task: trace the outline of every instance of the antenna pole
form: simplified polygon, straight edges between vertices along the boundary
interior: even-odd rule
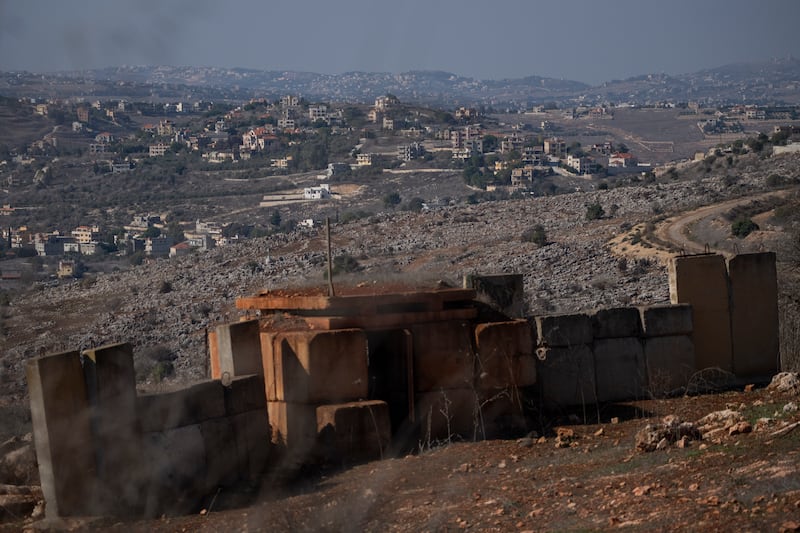
[[[328,291],[330,297],[335,296],[335,292],[333,282],[332,256],[331,245],[330,217],[326,217],[326,229],[327,251],[327,263],[328,285]]]

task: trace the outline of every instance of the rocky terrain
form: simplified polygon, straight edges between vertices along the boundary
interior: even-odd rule
[[[387,213],[332,226],[334,256],[349,255],[357,271],[334,278],[336,283],[365,285],[401,279],[406,284],[428,285],[440,281],[459,286],[463,274],[523,273],[529,315],[582,310],[619,305],[651,304],[669,301],[665,265],[633,246],[609,246],[606,241],[635,225],[653,220],[656,213],[667,214],[763,191],[766,177],[777,172],[790,178],[798,176],[798,157],[778,157],[762,160],[753,157],[734,186],[717,177],[547,197],[454,206],[418,213],[405,212]],[[196,380],[207,375],[206,329],[238,318],[235,299],[261,290],[300,286],[325,286],[324,228],[297,231],[169,260],[160,260],[124,271],[95,275],[68,283],[42,283],[29,292],[17,295],[3,309],[5,330],[0,371],[4,402],[18,401],[25,396],[24,360],[32,356],[116,342],[134,343],[140,381],[153,383],[152,368],[155,362],[169,360],[174,368],[176,381]],[[545,227],[548,243],[541,247],[521,239],[523,232],[537,223]],[[587,222],[587,204],[601,204],[607,216]],[[742,241],[738,249],[758,246],[756,242]]]
[[[144,530],[218,529],[228,522],[256,530],[271,522],[286,530],[380,530],[388,522],[396,530],[445,529],[504,530],[631,527],[642,530],[653,524],[685,530],[781,525],[788,532],[799,526],[800,488],[793,480],[797,478],[797,437],[795,388],[762,391],[602,406],[587,419],[586,413],[541,421],[537,433],[519,441],[425,445],[422,454],[355,468],[340,474],[319,471],[296,486],[268,486],[243,508],[242,494],[222,495],[211,518],[193,517],[136,524],[78,523],[67,527],[138,528]],[[744,204],[765,191],[767,178],[777,173],[793,181],[800,177],[800,156],[743,157],[735,182],[719,176],[537,198],[456,205],[419,213],[390,212],[332,226],[334,256],[350,256],[351,272],[333,278],[338,287],[369,287],[457,285],[465,273],[523,273],[527,313],[542,314],[668,301],[667,277],[657,232],[635,239],[650,224],[695,208],[737,198]],[[170,260],[155,261],[124,271],[97,274],[68,283],[45,282],[14,296],[2,309],[4,333],[0,358],[0,446],[6,486],[0,484],[0,495],[29,502],[38,498],[24,375],[25,360],[36,355],[124,341],[133,343],[140,389],[159,390],[207,376],[206,331],[217,324],[238,319],[235,298],[264,289],[325,287],[324,228],[300,230]],[[779,235],[779,228],[765,223],[763,229],[738,242],[739,251],[752,251]],[[548,242],[541,247],[520,237],[535,224],[544,226]],[[607,215],[587,221],[587,205],[600,204]],[[720,420],[702,418],[713,411],[727,409],[740,413]],[[13,529],[21,526],[25,518],[11,514]]]

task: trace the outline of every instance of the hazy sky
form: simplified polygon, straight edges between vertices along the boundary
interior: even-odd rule
[[[355,70],[393,72],[421,69],[442,70],[483,79],[516,78],[533,74],[595,83],[649,73],[680,74],[730,63],[800,55],[800,0],[287,0],[280,2],[265,0],[0,0],[0,70],[23,70],[42,72],[122,65],[173,65],[243,67],[271,70],[295,70],[334,74]]]

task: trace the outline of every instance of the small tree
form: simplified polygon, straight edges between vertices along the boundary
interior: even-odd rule
[[[398,192],[393,192],[387,194],[383,196],[383,202],[386,207],[393,208],[401,203],[401,198]]]
[[[537,224],[532,227],[524,231],[520,239],[524,242],[532,242],[540,247],[545,246],[548,242],[546,234],[545,229],[541,224]]]
[[[270,224],[275,227],[279,227],[281,223],[282,219],[280,212],[276,210],[272,214],[270,218]]]
[[[733,222],[731,229],[732,235],[733,235],[739,238],[744,238],[752,232],[759,229],[758,225],[749,218],[741,218]]]
[[[413,197],[408,203],[405,207],[406,210],[414,212],[419,212],[423,210],[424,204],[424,199],[417,197]]]
[[[604,217],[605,213],[603,208],[600,204],[596,202],[587,206],[586,216],[586,220],[590,221],[600,219]]]

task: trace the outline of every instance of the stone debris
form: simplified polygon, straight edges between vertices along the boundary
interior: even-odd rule
[[[671,445],[681,441],[680,447],[686,447],[691,440],[701,440],[702,436],[699,430],[691,422],[681,422],[677,416],[673,415],[668,415],[662,419],[662,422],[658,424],[649,424],[637,433],[635,438],[636,444],[635,446],[638,451],[647,452],[666,449]]]
[[[800,373],[794,372],[780,372],[773,377],[770,383],[766,389],[782,393],[800,394]]]
[[[21,437],[13,437],[0,444],[0,482],[15,485],[26,485],[39,484],[39,475],[31,433]]]
[[[571,447],[577,445],[577,441],[578,437],[572,429],[560,427],[556,431],[555,448],[566,448]]]
[[[787,402],[782,409],[784,413],[792,413],[798,411],[798,405],[794,402]]]
[[[775,419],[767,417],[762,417],[757,420],[753,430],[758,431],[764,431],[770,427],[775,425]]]
[[[697,424],[701,432],[704,434],[714,429],[721,428],[726,429],[740,422],[744,421],[744,417],[739,411],[731,409],[725,409],[710,413],[699,420]]]
[[[728,434],[731,436],[748,433],[752,433],[753,429],[752,425],[746,421],[741,421],[733,425],[728,428]]]

